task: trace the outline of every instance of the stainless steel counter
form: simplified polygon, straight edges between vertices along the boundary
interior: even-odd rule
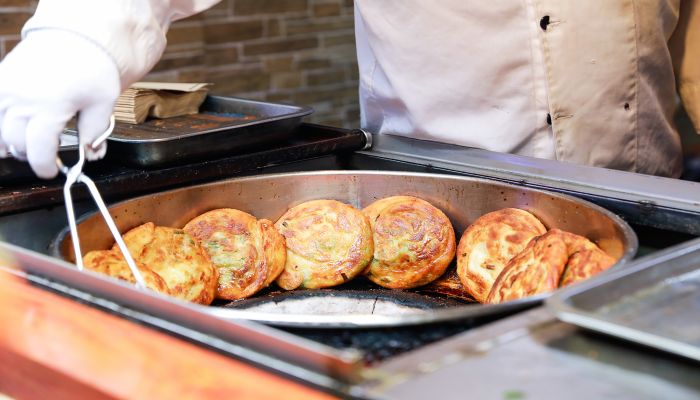
[[[398,399],[425,399],[433,397],[444,399],[501,399],[506,400],[545,399],[672,399],[679,400],[700,398],[700,364],[653,350],[584,331],[556,320],[546,308],[540,307],[445,340],[389,361],[379,367],[376,374],[386,380],[380,383],[370,382],[363,386],[371,397]]]

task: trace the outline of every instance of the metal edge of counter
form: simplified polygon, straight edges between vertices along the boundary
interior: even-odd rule
[[[376,370],[377,380],[364,382],[365,389],[371,396],[406,400],[426,398],[438,388],[442,398],[457,398],[467,393],[473,398],[503,398],[507,399],[616,398],[629,400],[643,398],[697,399],[700,388],[696,378],[699,365],[686,359],[600,335],[590,335],[573,325],[558,321],[547,307],[539,307],[463,333],[389,360]]]
[[[662,228],[673,225],[678,226],[687,218],[700,216],[700,183],[615,170],[573,164],[564,162],[500,153],[479,149],[389,135],[374,135],[372,150],[361,152],[373,157],[424,165],[428,169],[441,169],[514,183],[520,185],[572,194],[605,205],[606,199],[611,199],[627,208],[626,213],[633,216],[634,222]],[[690,234],[700,234],[700,224],[688,224],[683,228]]]

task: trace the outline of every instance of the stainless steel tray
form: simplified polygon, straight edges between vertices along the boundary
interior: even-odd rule
[[[700,238],[690,242],[673,247],[638,260],[624,269],[613,271],[557,293],[548,300],[547,304],[561,320],[589,329],[700,361]]]
[[[332,171],[273,175],[234,179],[184,188],[136,198],[114,205],[110,210],[120,230],[124,231],[147,221],[166,226],[181,227],[192,218],[208,210],[224,207],[238,208],[259,217],[275,220],[290,207],[307,200],[324,198],[340,200],[361,208],[379,198],[399,194],[414,195],[426,199],[445,212],[450,219],[458,235],[475,219],[488,212],[507,207],[518,207],[531,211],[550,228],[559,228],[583,235],[595,241],[608,253],[619,258],[617,266],[627,263],[637,251],[637,238],[629,226],[617,216],[595,205],[572,197],[475,178],[432,174],[368,171]],[[228,319],[245,319],[283,326],[310,327],[376,327],[411,325],[506,314],[539,304],[549,293],[497,305],[466,304],[462,302],[438,301],[433,297],[411,291],[395,291],[378,288],[362,292],[361,297],[349,286],[344,285],[333,289],[293,292],[255,296],[250,302],[237,302],[221,307],[202,308],[207,314]],[[93,214],[80,219],[78,229],[83,251],[109,248],[112,244],[111,235],[99,216]],[[73,257],[69,234],[65,230],[55,239],[52,254],[71,261]],[[333,306],[341,309],[336,314],[328,314]],[[292,312],[289,307],[295,301],[299,307]]]
[[[239,154],[263,146],[277,143],[288,138],[304,117],[312,113],[312,109],[307,107],[279,104],[227,97],[207,96],[198,114],[159,120],[155,119],[139,124],[118,123],[109,139],[108,157],[113,157],[117,161],[141,167],[154,167],[229,154]]]

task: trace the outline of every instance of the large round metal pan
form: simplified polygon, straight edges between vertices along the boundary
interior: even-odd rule
[[[227,207],[240,209],[259,217],[275,221],[290,207],[311,199],[334,199],[348,203],[360,209],[381,198],[394,195],[411,195],[423,198],[442,210],[450,218],[458,238],[469,224],[485,213],[508,207],[522,208],[533,213],[549,228],[558,228],[582,235],[594,241],[610,255],[619,259],[615,267],[626,264],[637,251],[637,238],[631,228],[621,219],[607,210],[573,197],[480,179],[445,175],[376,171],[320,171],[239,178],[173,190],[132,199],[112,206],[110,211],[122,232],[149,221],[161,226],[180,227],[196,216],[211,209]],[[406,291],[384,289],[373,285],[365,278],[332,289],[283,291],[270,288],[248,300],[202,307],[202,311],[221,318],[253,320],[273,325],[301,327],[386,327],[460,320],[470,318],[505,314],[536,305],[550,294],[545,294],[496,305],[482,305],[444,294],[429,293],[420,290]],[[83,251],[109,248],[114,241],[98,213],[84,216],[79,222],[78,229]],[[69,261],[74,261],[68,230],[64,230],[53,245],[55,254]]]

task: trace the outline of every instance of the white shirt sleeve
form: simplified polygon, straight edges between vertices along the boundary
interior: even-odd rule
[[[122,90],[146,74],[160,58],[166,45],[166,34],[171,22],[198,13],[215,4],[220,0],[41,0],[33,17],[27,22],[22,31],[22,38],[36,30],[61,30],[71,32],[93,42],[103,49],[113,60],[119,71]]]

